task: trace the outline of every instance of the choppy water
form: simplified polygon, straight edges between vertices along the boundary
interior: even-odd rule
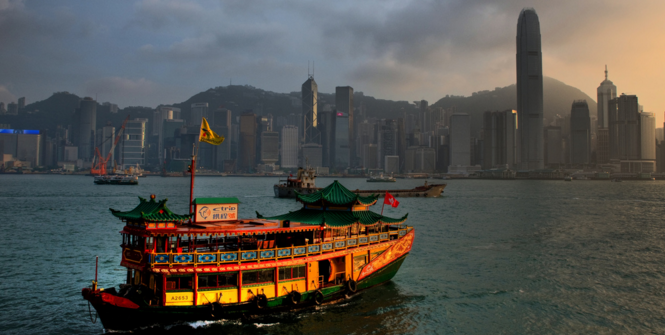
[[[397,217],[409,212],[409,224],[417,228],[413,250],[392,282],[371,290],[338,305],[247,322],[233,321],[188,324],[167,328],[172,334],[183,330],[204,334],[369,334],[524,333],[665,333],[665,255],[664,251],[665,182],[524,181],[449,180],[443,199],[400,198],[399,209],[386,209],[385,214]],[[170,209],[183,214],[187,210],[188,178],[143,178],[138,186],[93,185],[91,177],[73,176],[0,175],[0,209],[3,245],[0,249],[0,334],[76,334],[103,333],[102,325],[90,323],[87,304],[79,293],[94,278],[94,256],[100,255],[100,286],[109,287],[124,281],[125,271],[120,266],[120,222],[109,214],[108,207],[129,210],[137,204],[136,196],[168,197]],[[241,217],[255,216],[254,210],[272,215],[300,208],[296,201],[272,198],[272,185],[277,179],[199,177],[195,196],[239,196]],[[396,184],[368,184],[362,179],[342,179],[348,188],[413,187],[422,181],[401,179]],[[317,183],[323,186],[333,180],[320,178]],[[165,329],[148,329],[142,332],[159,333]]]

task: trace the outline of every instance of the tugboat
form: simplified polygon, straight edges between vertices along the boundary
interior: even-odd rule
[[[317,192],[321,188],[317,188],[315,184],[316,174],[313,168],[308,167],[306,170],[302,168],[298,169],[296,177],[289,176],[286,180],[279,180],[278,184],[274,184],[274,189],[275,197],[282,198],[296,198],[296,192],[302,194],[311,194]]]
[[[104,327],[108,330],[129,330],[158,324],[165,325],[181,322],[228,319],[286,311],[340,301],[374,286],[387,282],[395,275],[411,249],[415,234],[414,228],[404,225],[408,214],[400,218],[390,218],[369,210],[379,199],[379,195],[359,196],[335,181],[330,186],[310,194],[297,194],[297,200],[303,204],[302,209],[287,214],[265,217],[257,213],[257,218],[241,219],[237,217],[239,202],[237,198],[199,198],[192,201],[195,210],[185,215],[174,214],[166,205],[167,199],[157,201],[152,194],[149,200],[139,197],[139,205],[130,211],[110,210],[111,214],[126,223],[122,230],[122,259],[120,265],[127,269],[126,282],[118,288],[99,288],[96,278],[91,287],[82,289],[83,298],[95,308]]]
[[[377,176],[377,175],[370,176],[367,180],[367,182],[396,182],[396,180],[392,175],[390,176],[384,176],[382,172],[381,174]]]

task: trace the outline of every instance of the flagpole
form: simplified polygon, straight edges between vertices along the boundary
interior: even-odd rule
[[[384,210],[386,195],[388,194],[387,190],[385,196],[384,194],[384,199],[382,207],[381,216],[383,213],[383,208]]]
[[[196,158],[195,149],[195,145],[193,142],[192,155],[190,169],[190,188],[189,209],[189,213],[193,213],[192,212],[193,192],[194,188],[195,173],[196,167]]]

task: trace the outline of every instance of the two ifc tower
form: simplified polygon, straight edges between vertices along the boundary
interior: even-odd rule
[[[518,129],[519,139],[517,144],[520,161],[520,168],[528,170],[544,169],[543,116],[543,88],[542,65],[541,38],[538,16],[533,8],[524,8],[520,14],[517,26],[516,47],[517,99]]]

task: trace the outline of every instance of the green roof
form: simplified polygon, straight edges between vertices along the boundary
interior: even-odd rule
[[[184,215],[175,214],[165,206],[168,199],[164,199],[160,201],[156,201],[153,199],[149,200],[149,201],[139,196],[140,201],[139,205],[130,211],[124,212],[110,208],[111,213],[118,218],[133,221],[154,221],[158,222],[181,221],[189,220],[192,216],[192,214]]]
[[[193,204],[237,204],[241,202],[235,197],[215,197],[213,198],[198,198],[194,199]]]
[[[329,204],[343,205],[354,204],[356,201],[363,205],[372,205],[377,202],[379,195],[377,194],[366,196],[361,196],[352,192],[335,180],[332,184],[312,194],[301,194],[296,191],[297,200],[298,200],[304,203],[311,204],[316,203],[322,200]]]
[[[367,226],[374,225],[380,221],[386,224],[399,224],[406,221],[408,214],[398,219],[390,218],[371,211],[327,211],[307,209],[303,208],[286,214],[270,217],[263,217],[257,211],[257,217],[269,220],[288,220],[305,224],[314,225],[319,225],[326,224],[327,226],[340,228],[349,226],[357,222]]]

